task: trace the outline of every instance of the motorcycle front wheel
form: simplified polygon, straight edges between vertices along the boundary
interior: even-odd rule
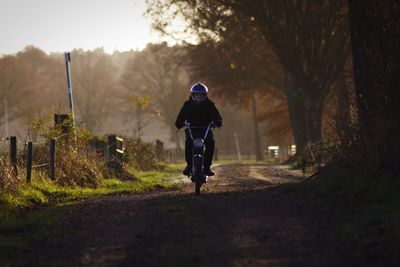
[[[195,183],[195,193],[196,195],[200,195],[200,189],[203,182],[203,177],[202,162],[202,158],[200,157],[195,157],[194,162],[194,174],[193,172]]]

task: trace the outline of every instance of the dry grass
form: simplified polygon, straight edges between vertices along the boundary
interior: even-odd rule
[[[3,154],[4,155],[0,155],[0,192],[9,192],[16,191],[17,187],[20,185],[22,180],[20,176],[15,176],[12,171],[12,168],[9,161],[7,156]]]

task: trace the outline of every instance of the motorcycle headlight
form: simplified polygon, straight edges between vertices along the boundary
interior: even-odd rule
[[[204,145],[204,141],[200,138],[195,138],[197,139],[194,139],[193,143],[196,148],[200,148]]]

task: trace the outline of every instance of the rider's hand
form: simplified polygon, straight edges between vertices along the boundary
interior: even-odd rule
[[[216,128],[217,128],[221,127],[221,123],[217,122],[214,122],[213,120],[211,127]]]

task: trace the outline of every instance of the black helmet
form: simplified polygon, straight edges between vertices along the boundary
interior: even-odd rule
[[[207,98],[208,89],[207,86],[201,83],[197,83],[197,84],[192,85],[190,92],[191,92],[191,98],[198,103],[202,102],[203,101]]]

